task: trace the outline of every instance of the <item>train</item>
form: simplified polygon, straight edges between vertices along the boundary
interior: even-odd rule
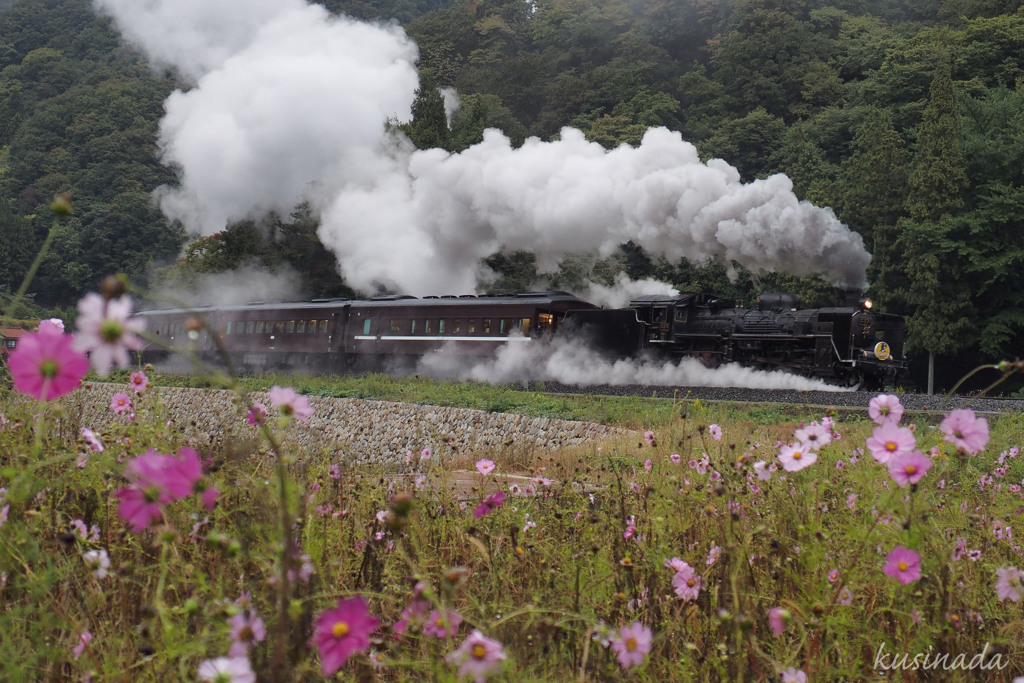
[[[612,358],[658,357],[668,359],[695,358],[712,367],[730,363],[763,370],[780,370],[851,388],[879,389],[896,384],[908,367],[904,354],[905,320],[900,316],[875,312],[869,299],[844,307],[802,309],[797,296],[786,293],[762,293],[754,307],[748,309],[704,291],[634,298],[626,308],[604,308],[562,291],[547,291],[500,295],[426,296],[391,295],[362,299],[331,298],[296,302],[252,302],[248,304],[143,310],[136,315],[145,320],[150,341],[141,352],[142,362],[157,364],[182,351],[247,372],[279,370],[329,374],[413,370],[425,355],[442,350],[470,358],[492,357],[507,344],[542,344],[557,338],[589,346]]]

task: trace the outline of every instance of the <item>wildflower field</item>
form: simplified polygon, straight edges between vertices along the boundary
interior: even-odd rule
[[[344,450],[286,451],[281,445],[288,431],[311,414],[307,395],[281,383],[270,387],[266,406],[241,390],[237,430],[216,443],[187,440],[149,390],[154,371],[130,366],[130,351],[139,345],[127,294],[83,299],[75,335],[49,320],[25,338],[9,362],[10,386],[0,399],[0,679],[14,681],[308,681],[326,680],[667,681],[1010,680],[1024,671],[1020,526],[1024,416],[980,417],[967,408],[933,416],[904,414],[898,395],[865,396],[864,414],[803,413],[765,421],[763,408],[747,410],[680,400],[640,408],[622,423],[643,428],[614,442],[505,459],[503,453],[461,454],[429,439],[388,467],[348,466]],[[114,424],[101,430],[82,423],[63,403],[91,369],[107,378]]]

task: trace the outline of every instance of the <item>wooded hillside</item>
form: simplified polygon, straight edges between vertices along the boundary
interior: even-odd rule
[[[485,0],[444,5],[438,0],[323,0],[329,10],[365,19],[398,19],[419,45],[421,84],[412,122],[396,122],[418,147],[460,151],[480,141],[485,127],[498,127],[517,144],[530,136],[552,140],[564,125],[578,128],[603,146],[636,145],[648,127],[665,125],[696,145],[703,158],[722,157],[747,180],[785,172],[801,198],[833,208],[840,219],[862,235],[872,256],[869,293],[885,310],[909,315],[913,361],[929,351],[945,357],[938,385],[945,386],[979,363],[1019,356],[1024,346],[1024,210],[1024,11],[1019,0],[842,1],[786,0],[656,0],[638,4],[615,0]],[[291,221],[270,226],[244,223],[198,241],[167,221],[152,200],[153,190],[176,179],[157,157],[156,136],[165,97],[181,84],[172,73],[153,74],[143,56],[124,45],[110,20],[95,13],[86,0],[0,0],[0,292],[15,292],[51,226],[51,198],[68,191],[74,204],[30,290],[37,305],[64,310],[111,272],[124,272],[138,282],[186,282],[197,274],[257,263],[271,269],[290,264],[302,275],[308,295],[335,295],[349,291],[316,236],[316,218],[300,208]],[[681,289],[711,289],[743,301],[762,290],[786,288],[799,292],[807,305],[829,304],[835,294],[821,281],[776,276],[727,280],[727,264],[672,262],[626,243],[615,257],[597,262],[568,259],[550,285],[568,288],[589,277],[610,283],[617,272],[662,278]],[[504,275],[497,287],[529,286],[536,277],[536,262],[525,252],[492,255],[487,264]],[[447,127],[439,86],[456,89],[462,105]]]

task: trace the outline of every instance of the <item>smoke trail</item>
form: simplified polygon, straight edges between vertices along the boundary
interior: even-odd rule
[[[736,169],[719,159],[702,164],[694,147],[667,129],[649,129],[639,146],[606,150],[568,127],[555,142],[532,139],[515,149],[500,131],[486,131],[483,142],[457,155],[438,150],[418,151],[385,131],[386,119],[408,120],[418,78],[413,66],[418,50],[400,28],[335,17],[303,0],[94,0],[99,8],[113,15],[127,39],[143,47],[157,66],[175,65],[195,86],[168,98],[159,140],[163,161],[179,171],[180,185],[162,190],[162,210],[192,231],[211,234],[233,221],[274,213],[285,216],[300,202],[309,201],[321,214],[320,238],[335,253],[347,282],[366,291],[378,285],[413,294],[469,293],[493,276],[480,265],[481,258],[502,250],[534,251],[542,271],[552,271],[566,254],[592,252],[606,256],[629,239],[652,253],[699,262],[716,256],[757,272],[774,271],[797,275],[819,274],[836,285],[864,289],[868,256],[861,237],[840,223],[832,211],[797,200],[788,177],[779,175],[743,184]]]
[[[444,379],[470,380],[500,384],[536,381],[548,381],[582,386],[599,385],[619,386],[628,385],[740,387],[760,389],[785,389],[801,391],[846,391],[821,381],[782,372],[761,371],[730,364],[715,368],[709,368],[696,359],[687,358],[679,360],[627,359],[612,360],[574,340],[556,339],[548,343],[534,342],[505,344],[493,358],[471,359],[462,354],[444,348],[423,358],[415,371],[419,374]]]

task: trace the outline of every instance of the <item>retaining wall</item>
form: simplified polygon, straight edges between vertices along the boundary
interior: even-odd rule
[[[529,417],[506,413],[358,399],[309,397],[314,411],[307,425],[295,422],[287,428],[285,443],[306,448],[340,450],[348,462],[396,463],[402,461],[407,450],[418,453],[425,447],[438,453],[455,451],[469,456],[500,452],[524,452],[556,449],[605,441],[625,431],[593,423]],[[143,397],[142,402],[158,401],[185,436],[199,437],[206,441],[221,441],[240,436],[255,436],[256,430],[245,422],[246,410],[235,393],[221,390],[151,387]],[[112,396],[126,388],[122,385],[89,383],[68,397],[71,417],[94,430],[101,430],[119,419],[109,407]],[[253,392],[249,399],[269,405],[266,393]],[[275,411],[271,407],[270,419],[275,419]]]

